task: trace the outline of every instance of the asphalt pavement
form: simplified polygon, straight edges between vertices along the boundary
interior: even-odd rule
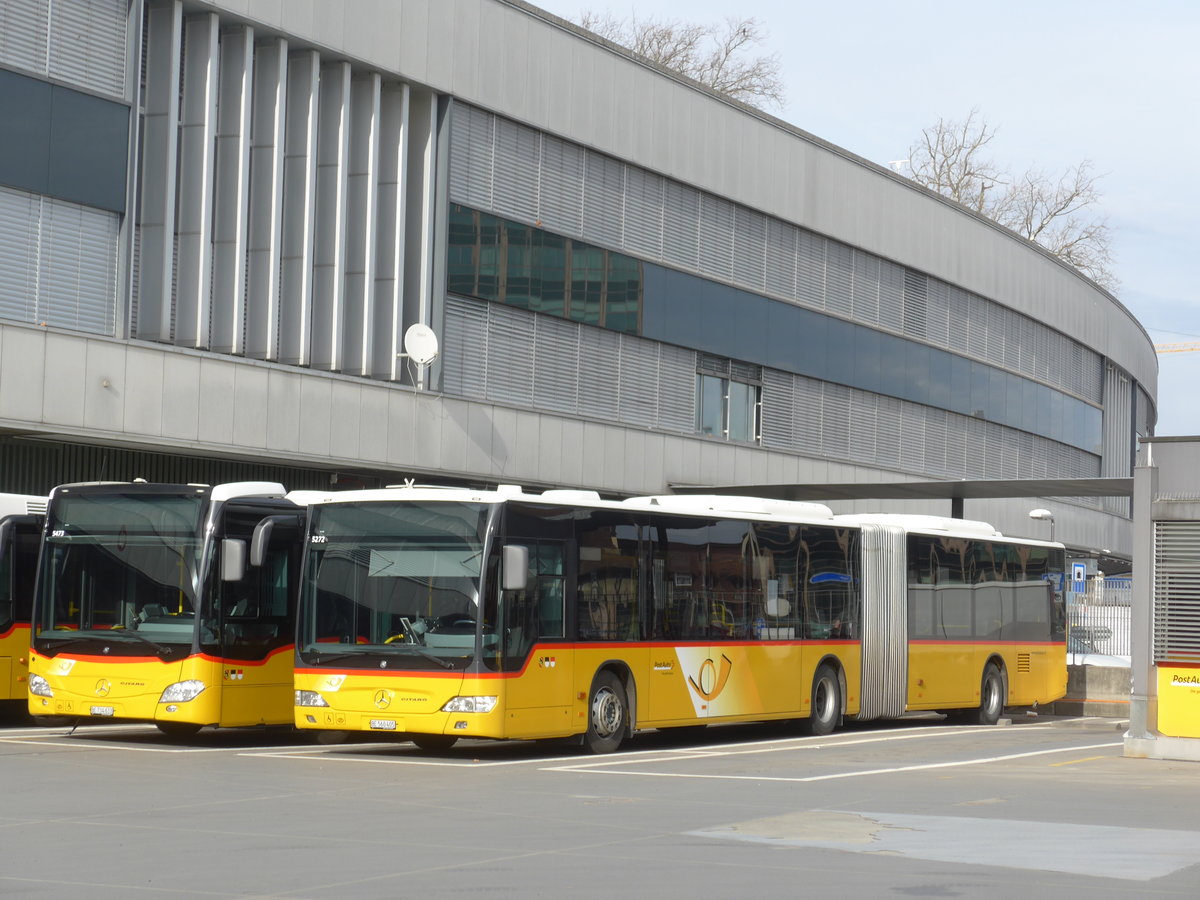
[[[994,728],[954,725],[926,716],[840,729],[829,737],[804,737],[776,726],[733,726],[682,736],[668,732],[639,734],[619,754],[596,756],[556,743],[464,742],[441,754],[365,736],[329,744],[290,730],[207,730],[188,740],[167,738],[148,726],[33,727],[11,719],[0,726],[3,787],[0,895],[6,898],[199,898],[596,897],[1055,897],[1200,897],[1200,768],[1194,763],[1123,758],[1121,721],[1020,716]]]

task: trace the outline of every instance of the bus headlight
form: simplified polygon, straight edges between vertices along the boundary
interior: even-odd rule
[[[498,698],[494,696],[458,696],[450,700],[443,706],[441,711],[455,713],[489,713],[495,706]]]
[[[206,684],[199,680],[188,680],[169,685],[163,692],[158,703],[188,702],[194,699],[206,688]]]
[[[47,680],[42,676],[35,674],[30,674],[28,678],[28,686],[29,692],[35,695],[45,697],[54,697],[53,692]]]
[[[297,707],[328,707],[329,705],[318,692],[307,690],[296,690],[294,705]]]

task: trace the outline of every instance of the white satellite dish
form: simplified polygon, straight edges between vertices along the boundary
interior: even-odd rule
[[[429,365],[438,357],[438,340],[433,330],[424,324],[417,323],[412,325],[406,330],[403,342],[405,355],[418,365],[422,366]]]

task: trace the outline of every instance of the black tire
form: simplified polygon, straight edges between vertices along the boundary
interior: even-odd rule
[[[841,719],[841,696],[840,681],[834,668],[826,664],[821,664],[815,673],[812,689],[810,715],[807,721],[807,731],[810,735],[823,736],[833,732]]]
[[[159,731],[165,735],[172,737],[182,738],[194,736],[200,731],[203,726],[193,723],[157,721],[155,724]]]
[[[975,716],[977,723],[981,725],[996,725],[1003,711],[1005,698],[1004,679],[998,667],[993,663],[988,663],[984,670],[981,682],[981,694],[980,705]]]
[[[444,751],[450,749],[458,740],[457,736],[437,734],[416,734],[409,736],[409,740],[420,749],[428,751]]]
[[[629,731],[629,714],[627,698],[621,681],[610,671],[604,670],[596,675],[590,693],[588,726],[583,742],[585,748],[593,754],[611,753],[618,749]]]

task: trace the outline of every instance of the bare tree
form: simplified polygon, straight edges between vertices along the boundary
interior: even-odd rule
[[[755,19],[730,17],[721,25],[691,24],[669,19],[639,18],[635,12],[627,19],[619,19],[609,12],[601,13],[589,10],[582,13],[579,22],[581,26],[655,63],[683,74],[702,84],[751,106],[783,108],[784,92],[778,55],[755,56],[751,53],[765,38],[762,27]]]
[[[1044,247],[1106,288],[1115,291],[1120,285],[1112,269],[1111,232],[1106,218],[1096,211],[1102,197],[1092,163],[1087,159],[1064,171],[1057,179],[1036,168],[1015,176],[988,159],[986,152],[996,133],[974,108],[962,121],[939,119],[935,125],[925,128],[909,150],[909,176],[915,181],[986,216]]]

